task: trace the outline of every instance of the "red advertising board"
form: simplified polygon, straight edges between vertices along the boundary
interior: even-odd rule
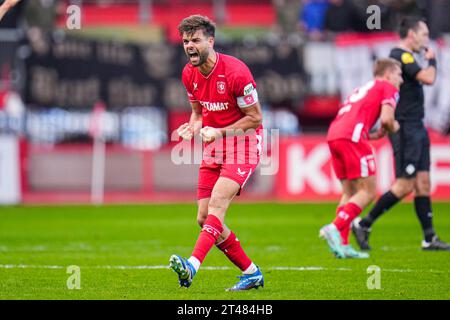
[[[340,184],[334,174],[331,164],[330,152],[324,136],[320,135],[280,139],[280,157],[279,170],[276,180],[276,199],[293,201],[300,200],[310,201],[337,200],[340,194]],[[450,200],[450,138],[430,132],[431,146],[431,174],[432,194],[433,200]],[[394,167],[391,147],[388,138],[370,142],[375,148],[377,166],[377,189],[380,194],[388,190],[394,179]]]

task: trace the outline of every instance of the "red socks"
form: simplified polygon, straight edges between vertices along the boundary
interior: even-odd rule
[[[361,213],[362,209],[357,205],[351,202],[349,202],[341,210],[337,209],[339,210],[337,216],[333,222],[333,223],[336,227],[341,233],[341,237],[345,236],[345,232],[347,232],[347,241],[348,239],[348,233],[350,229],[350,225],[354,218],[358,216]]]
[[[215,216],[210,214],[207,217],[203,225],[202,230],[195,245],[192,255],[194,257],[202,263],[207,254],[215,243],[222,232],[223,228],[221,221]],[[242,271],[244,271],[249,268],[252,262],[244,252],[239,241],[233,232],[231,232],[227,239],[216,245],[228,258],[234,264]]]
[[[227,256],[230,261],[238,267],[241,271],[245,271],[251,264],[252,262],[245,253],[241,246],[239,241],[232,231],[229,236],[223,241],[216,246]]]
[[[222,232],[223,231],[223,227],[221,222],[216,216],[209,214],[206,219],[203,225],[202,231],[201,231],[194,248],[192,255],[196,258],[202,263],[207,254],[215,243]]]
[[[349,244],[349,240],[350,226],[349,226],[340,231],[340,233],[343,245],[347,245]],[[342,206],[338,206],[336,212],[336,217],[339,213],[339,212],[343,210],[345,206],[346,205],[340,205]]]

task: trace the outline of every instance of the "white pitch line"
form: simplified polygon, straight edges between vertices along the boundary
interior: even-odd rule
[[[169,266],[161,265],[138,265],[134,266],[118,265],[101,265],[99,266],[82,266],[79,268],[88,269],[101,269],[124,270],[158,270],[169,269]],[[285,271],[356,271],[355,269],[340,267],[342,268],[332,268],[317,266],[276,266],[265,268],[266,270]],[[65,269],[69,266],[51,265],[37,265],[15,264],[0,264],[0,269]],[[383,269],[382,267],[381,271],[398,273],[421,272],[426,272],[445,273],[446,271],[429,269],[431,270],[393,269]],[[224,266],[204,266],[201,270],[230,270],[235,268]]]

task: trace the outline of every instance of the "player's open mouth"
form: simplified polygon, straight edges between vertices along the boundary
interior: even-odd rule
[[[197,61],[199,58],[199,54],[196,52],[190,52],[192,53],[188,53],[189,59],[192,61]]]

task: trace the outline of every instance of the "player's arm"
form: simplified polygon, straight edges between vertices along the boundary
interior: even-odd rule
[[[393,133],[398,131],[400,127],[399,123],[395,119],[395,111],[393,107],[389,104],[383,104],[381,111],[380,119],[381,125],[377,131],[369,133],[369,139],[374,140],[379,139],[385,136],[388,132]]]
[[[194,135],[199,133],[202,127],[202,109],[201,105],[197,102],[196,101],[194,102],[190,102],[192,110],[192,112],[190,118],[189,123],[185,123],[178,128],[177,131],[178,135],[181,137],[185,140],[191,140]]]
[[[433,85],[436,79],[436,60],[434,51],[430,48],[427,48],[426,54],[425,55],[425,59],[429,61],[429,65],[428,67],[421,70],[417,73],[416,78],[419,81],[427,85]]]
[[[0,7],[0,21],[1,21],[4,15],[21,0],[6,0]]]
[[[246,115],[234,123],[226,127],[219,129],[222,135],[225,135],[227,130],[233,130],[235,131],[240,130],[245,131],[251,129],[257,129],[262,123],[262,111],[259,102],[257,102],[249,107],[241,108],[241,111]]]
[[[394,133],[398,131],[400,127],[400,126],[397,120],[395,120],[395,109],[392,105],[388,104],[383,104],[382,106],[380,118],[381,118],[381,128],[390,133]]]
[[[198,134],[202,127],[202,106],[197,102],[191,102],[192,111],[189,123],[189,126],[191,130],[194,135]]]
[[[234,123],[228,126],[222,128],[218,128],[204,127],[200,133],[202,137],[205,142],[209,142],[213,141],[217,138],[225,136],[227,131],[240,132],[246,133],[245,132],[250,129],[257,129],[262,123],[262,109],[258,101],[250,106],[241,109],[245,116]]]

